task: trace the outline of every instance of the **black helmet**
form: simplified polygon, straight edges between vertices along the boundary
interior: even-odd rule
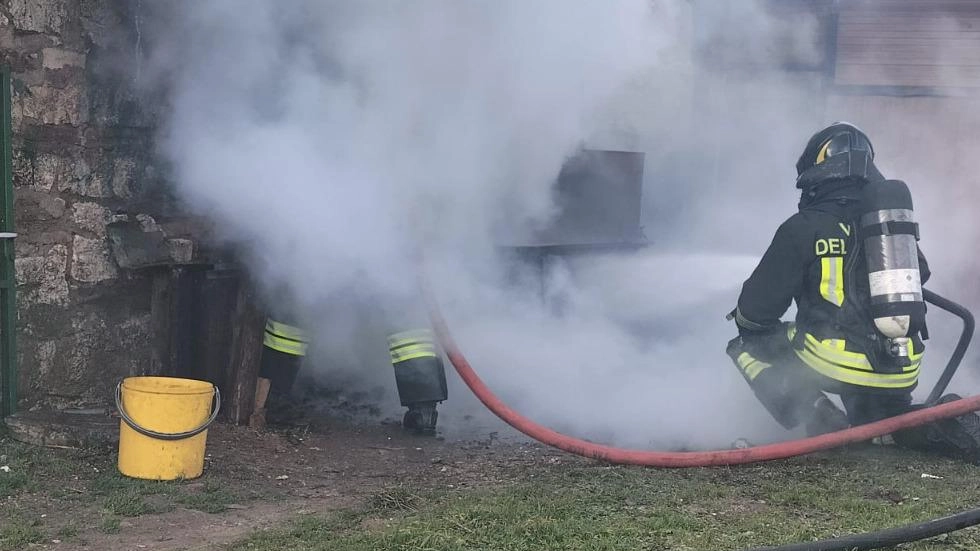
[[[881,176],[873,165],[874,149],[866,134],[856,126],[845,122],[837,122],[812,135],[796,165],[798,174],[797,188],[804,189],[831,180],[839,180],[849,178],[874,179]]]

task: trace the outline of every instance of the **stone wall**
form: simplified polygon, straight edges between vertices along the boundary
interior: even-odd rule
[[[194,255],[194,239],[200,230],[178,214],[152,151],[156,116],[138,97],[142,47],[140,2],[120,0],[11,0],[0,4],[0,60],[11,67],[13,86],[13,147],[18,298],[18,349],[21,408],[105,405],[115,382],[122,376],[155,372],[160,361],[152,346],[151,285],[149,274],[119,267],[105,229],[111,221],[131,220],[147,231],[162,232],[176,254],[187,260]]]

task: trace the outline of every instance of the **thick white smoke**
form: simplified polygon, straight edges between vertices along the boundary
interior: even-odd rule
[[[385,413],[399,412],[384,334],[425,320],[417,298],[414,254],[422,249],[458,342],[490,386],[515,408],[558,429],[619,444],[681,447],[726,445],[739,436],[764,439],[782,437],[723,352],[735,328],[723,318],[779,222],[794,211],[793,163],[808,135],[828,120],[809,82],[768,72],[723,77],[695,59],[693,36],[719,44],[711,57],[763,58],[776,48],[806,53],[815,47],[813,20],[798,20],[792,28],[776,24],[755,2],[702,2],[696,15],[683,0],[412,2],[214,0],[177,4],[166,31],[159,33],[154,65],[171,79],[174,94],[163,147],[185,203],[216,219],[225,238],[244,248],[273,305],[288,304],[314,334],[313,368],[324,383],[355,391],[381,388],[376,397]],[[536,286],[506,287],[494,244],[514,242],[555,215],[550,188],[565,158],[582,145],[647,153],[643,216],[653,248],[635,256],[560,262],[548,265],[545,301]],[[497,427],[450,372],[451,394],[439,422],[450,430],[468,426],[462,418],[477,415],[479,428]]]

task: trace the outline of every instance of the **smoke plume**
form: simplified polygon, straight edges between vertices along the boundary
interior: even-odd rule
[[[184,203],[215,220],[223,237],[243,250],[270,303],[294,316],[315,335],[309,366],[321,383],[354,392],[368,390],[386,414],[399,412],[384,336],[426,321],[417,293],[416,254],[425,251],[429,274],[461,347],[490,386],[515,408],[560,430],[613,443],[677,448],[726,445],[736,438],[783,439],[723,352],[735,328],[723,318],[778,224],[796,209],[793,163],[811,132],[841,115],[824,112],[811,83],[774,71],[719,72],[718,66],[772,57],[776,52],[806,57],[818,48],[816,20],[777,21],[755,2],[501,0],[492,2],[396,2],[215,0],[173,4],[162,17],[149,64],[172,91],[162,146]],[[515,285],[495,246],[518,241],[556,216],[552,185],[564,161],[581,146],[646,152],[643,216],[650,247],[634,255],[550,262],[545,268],[545,297],[530,271]],[[499,427],[451,374],[450,399],[441,409],[440,425],[462,433]]]

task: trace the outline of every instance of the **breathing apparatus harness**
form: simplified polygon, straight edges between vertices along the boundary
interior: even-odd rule
[[[848,123],[835,123],[812,137],[797,164],[798,175],[797,186],[801,191],[800,207],[805,208],[831,198],[841,205],[851,205],[857,208],[856,219],[846,221],[858,229],[854,248],[845,270],[852,272],[862,250],[867,272],[867,286],[859,285],[863,293],[846,293],[853,298],[856,294],[865,305],[856,305],[861,310],[869,310],[875,332],[866,336],[881,346],[870,346],[869,353],[899,368],[911,365],[910,346],[914,335],[928,339],[918,257],[919,228],[914,220],[912,199],[908,188],[903,181],[885,179],[874,165],[874,149],[867,137],[860,129]]]

